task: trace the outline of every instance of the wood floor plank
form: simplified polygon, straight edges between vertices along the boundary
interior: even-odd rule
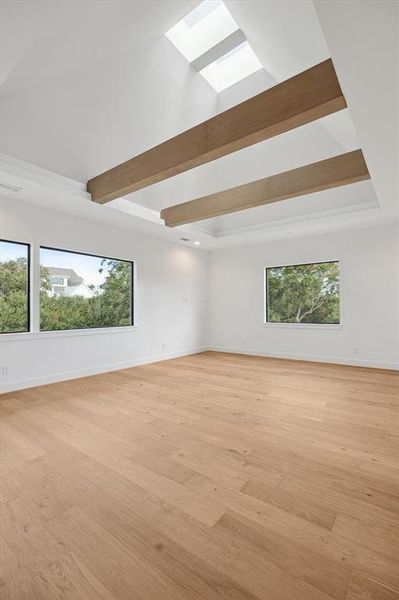
[[[285,572],[338,600],[345,599],[350,570],[341,562],[327,559],[318,553],[304,545],[295,544],[292,540],[235,513],[228,512],[215,524],[215,529],[220,530],[235,539],[240,545],[251,551],[258,550],[263,558],[274,564]]]
[[[331,534],[327,529],[303,519],[294,514],[270,504],[268,505],[256,498],[247,495],[242,492],[230,489],[214,480],[204,476],[196,476],[188,481],[185,485],[211,499],[215,500],[224,505],[230,510],[276,532],[277,534],[289,536],[295,542],[317,547],[321,544],[327,544]]]
[[[32,600],[45,600],[49,598],[61,598],[64,600],[74,600],[77,598],[82,598],[82,600],[115,600],[116,597],[98,580],[96,576],[92,573],[77,559],[71,555],[61,560],[56,560],[42,569],[32,580]]]
[[[399,558],[399,525],[393,524],[388,528],[379,523],[375,523],[361,518],[358,518],[344,514],[339,514],[334,524],[333,530],[334,534],[351,539],[356,539],[358,543],[389,557],[395,557]]]
[[[347,600],[399,600],[399,592],[392,589],[390,589],[380,582],[374,581],[363,574],[358,572],[354,572],[351,579],[348,590]]]
[[[76,555],[89,571],[97,577],[105,588],[118,599],[123,600],[130,598],[134,600],[156,600],[163,594],[167,597],[171,597],[181,600],[185,596],[173,582],[160,574],[155,564],[145,563],[141,557],[128,548],[117,538],[105,530],[99,522],[92,521],[87,514],[80,509],[74,508],[63,513],[46,525],[55,537]]]
[[[79,496],[85,512],[95,521],[100,521],[103,527],[125,545],[139,554],[141,558],[156,565],[161,572],[185,589],[190,589],[193,598],[206,598],[210,600],[221,598],[241,600],[254,600],[254,597],[220,570],[221,561],[213,562],[208,555],[201,557],[193,553],[193,547],[199,531],[207,531],[199,524],[193,529],[191,520],[187,525],[186,538],[189,543],[185,545],[180,531],[171,536],[171,529],[165,528],[164,517],[172,508],[159,500],[155,500],[132,483],[126,489],[126,481],[117,474],[108,474],[112,487],[112,495],[103,484],[103,466],[89,460],[80,463],[78,473],[71,473],[73,489]],[[99,486],[101,493],[94,502],[88,501],[84,488],[90,480],[90,485]],[[174,511],[182,524],[185,520],[184,515]],[[212,555],[209,545],[204,548]],[[82,485],[83,493],[78,493]],[[114,506],[114,511],[110,511],[110,506]]]
[[[1,401],[1,552],[0,595],[3,600],[313,600],[398,600],[399,581],[399,376],[398,372],[209,352],[163,362],[6,394]]]
[[[291,494],[280,487],[268,485],[261,481],[251,478],[245,484],[242,489],[244,493],[259,499],[267,504],[275,506],[327,529],[331,530],[336,520],[338,513],[325,507],[318,505],[314,502],[301,500],[298,496]]]

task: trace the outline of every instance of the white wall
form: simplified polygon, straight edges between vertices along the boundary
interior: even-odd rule
[[[399,368],[399,230],[395,225],[276,241],[215,251],[210,254],[180,245],[132,233],[14,200],[4,203],[2,238],[31,242],[36,253],[40,244],[134,260],[137,267],[136,328],[82,332],[50,332],[1,336],[2,390],[7,391],[87,375],[195,352],[210,348],[219,350],[391,368]],[[340,260],[341,276],[341,327],[337,329],[264,325],[264,266],[331,260]]]
[[[30,242],[36,252],[40,244],[136,261],[137,271],[136,308],[136,327],[115,331],[55,332],[1,336],[2,387],[4,391],[125,367],[140,363],[198,351],[207,347],[207,282],[208,254],[194,249],[117,229],[16,201],[5,201],[1,236],[6,239]]]
[[[210,259],[209,301],[210,305],[210,346],[215,349],[264,355],[287,357],[392,368],[399,368],[399,243],[398,227],[388,226],[270,242],[255,246],[239,247],[212,252]],[[341,280],[341,326],[339,329],[264,325],[264,267],[268,266],[334,260],[340,260]]]

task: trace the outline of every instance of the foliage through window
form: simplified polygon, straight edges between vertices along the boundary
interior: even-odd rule
[[[14,333],[25,332],[29,330],[29,245],[21,243],[2,240],[0,242],[0,333]]]
[[[274,267],[266,269],[266,321],[272,323],[291,323],[336,324],[340,323],[339,262],[325,262],[308,264]]]
[[[40,330],[47,331],[128,326],[133,325],[133,262],[120,260],[42,247],[40,251],[40,275],[41,279],[40,300]]]

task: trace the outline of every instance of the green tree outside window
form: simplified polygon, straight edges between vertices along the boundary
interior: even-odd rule
[[[340,320],[339,273],[339,262],[308,264],[266,268],[266,285],[267,321],[273,323],[302,323],[325,324],[339,324]]]

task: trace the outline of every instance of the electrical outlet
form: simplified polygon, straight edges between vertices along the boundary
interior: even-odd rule
[[[355,355],[359,354],[359,349],[356,345],[353,349],[353,354],[355,354]]]
[[[8,368],[7,366],[3,366],[1,369],[1,375],[4,376],[8,376]]]
[[[162,350],[165,351],[166,350],[166,346],[163,342],[162,346]]]

